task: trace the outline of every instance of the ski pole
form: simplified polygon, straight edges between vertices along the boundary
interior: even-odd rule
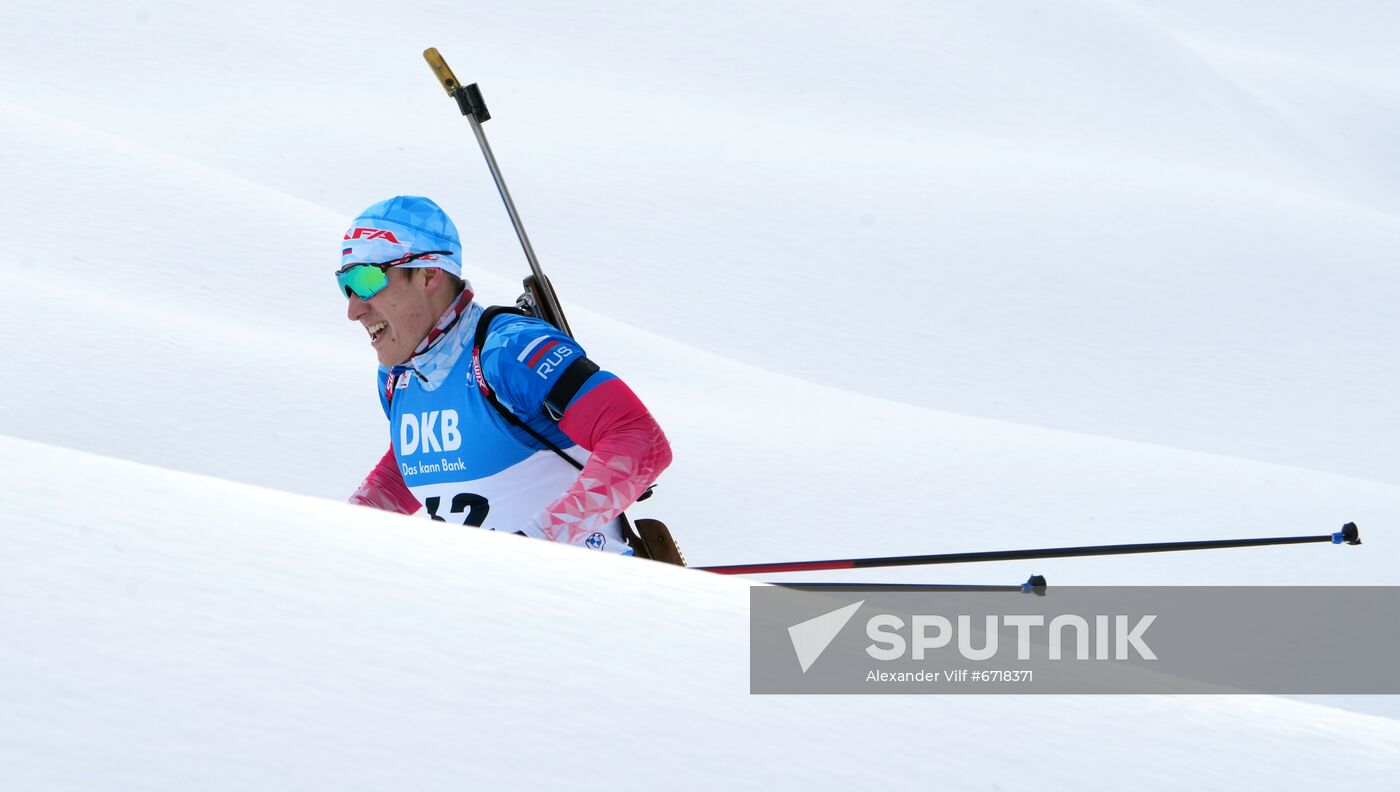
[[[954,592],[1001,592],[1032,593],[1038,596],[1044,596],[1047,585],[1045,577],[1041,575],[1032,575],[1025,583],[1017,585],[943,584],[861,583],[818,582],[774,583],[772,585],[801,590],[819,591],[838,590],[924,591],[931,590]]]
[[[456,100],[462,113],[467,119],[478,142],[531,269],[532,275],[525,280],[525,289],[535,304],[525,306],[538,316],[573,337],[560,303],[548,278],[544,275],[491,148],[481,125],[491,117],[477,84],[461,85],[436,48],[427,48],[423,56],[449,95]]]
[[[1347,523],[1340,532],[1325,535],[1285,537],[1106,545],[1075,547],[880,557],[693,567],[699,570],[723,574],[749,574],[960,563],[1164,552],[1312,543],[1323,543],[1360,545],[1359,532],[1355,523]]]

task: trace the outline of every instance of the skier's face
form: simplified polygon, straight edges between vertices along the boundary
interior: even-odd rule
[[[442,301],[437,293],[446,290],[446,280],[437,269],[413,270],[394,268],[387,271],[389,282],[384,289],[367,301],[353,294],[349,296],[347,317],[365,328],[381,365],[390,366],[406,362],[446,307],[436,307]]]

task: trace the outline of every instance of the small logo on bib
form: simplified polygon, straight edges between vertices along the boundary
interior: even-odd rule
[[[606,537],[600,532],[594,532],[585,541],[586,546],[595,550],[601,550],[605,547],[606,541]]]

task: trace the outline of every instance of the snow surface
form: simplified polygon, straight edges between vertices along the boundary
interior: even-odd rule
[[[1400,708],[1391,697],[752,697],[747,694],[746,584],[339,506],[386,445],[370,354],[329,278],[345,223],[362,207],[396,192],[434,195],[465,232],[469,274],[485,302],[512,301],[524,262],[471,135],[418,56],[437,45],[463,80],[480,82],[495,117],[486,127],[535,244],[590,355],[627,379],[660,418],[677,452],[656,497],[634,512],[667,520],[694,564],[1334,531],[1354,519],[1367,544],[873,571],[867,581],[1012,583],[1038,571],[1055,584],[1391,584],[1399,510],[1400,160],[1400,12],[1383,2],[1258,2],[803,3],[399,4],[7,1],[0,9],[0,230],[9,387],[0,392],[0,787],[17,789],[714,787],[1179,788],[1380,788],[1400,769]]]
[[[0,724],[7,789],[838,788],[1108,788],[1373,788],[1400,763],[1400,722],[1270,697],[1037,697],[1033,696],[851,697],[749,696],[747,692],[747,585],[741,581],[399,517],[301,496],[6,438],[0,442],[6,534]],[[71,497],[73,479],[85,482],[82,500]]]

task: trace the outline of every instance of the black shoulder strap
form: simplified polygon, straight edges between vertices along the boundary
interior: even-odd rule
[[[586,357],[579,357],[570,363],[558,380],[551,388],[544,400],[544,406],[550,417],[557,421],[561,419],[565,410],[587,381],[600,370],[598,365]]]
[[[508,314],[528,316],[523,310],[512,306],[493,306],[485,309],[477,324],[472,351],[473,374],[481,391],[492,405],[507,421],[523,430],[540,443],[551,450],[575,468],[580,470],[585,466],[532,428],[501,403],[485,377],[481,359],[481,353],[492,321],[499,315]]]

